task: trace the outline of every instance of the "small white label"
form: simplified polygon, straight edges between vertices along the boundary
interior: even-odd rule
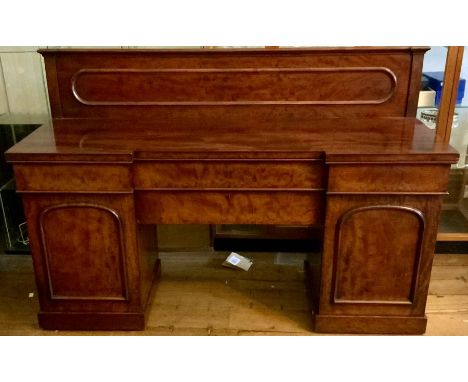
[[[30,292],[32,293],[29,293],[28,297],[29,295],[29,298],[33,298],[34,297],[34,293]]]
[[[239,258],[232,256],[234,257],[232,257],[228,260],[231,264],[236,265],[241,261]]]
[[[227,267],[234,268],[243,269],[244,271],[248,271],[252,264],[251,260],[240,255],[234,252],[230,252],[232,253],[226,258],[222,265]]]

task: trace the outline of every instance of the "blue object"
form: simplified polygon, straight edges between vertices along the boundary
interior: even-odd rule
[[[439,106],[441,98],[443,85],[444,76],[444,72],[424,72],[423,75],[428,82],[428,87],[435,91],[436,91],[435,102],[435,106]],[[461,104],[464,96],[466,80],[461,78],[460,78],[457,95],[456,104],[457,105]]]

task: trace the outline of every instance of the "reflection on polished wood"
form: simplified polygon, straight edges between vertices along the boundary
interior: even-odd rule
[[[309,49],[173,51],[44,51],[53,119],[52,126],[44,125],[7,152],[7,159],[14,164],[18,189],[23,195],[28,224],[41,309],[39,316],[41,326],[50,329],[142,329],[150,286],[159,270],[154,235],[148,224],[170,223],[319,225],[323,230],[323,252],[318,261],[308,263],[316,331],[329,332],[392,333],[423,333],[426,326],[425,309],[441,200],[447,189],[450,164],[456,162],[459,155],[445,143],[434,143],[434,133],[414,118],[424,48],[358,48],[354,49]]]
[[[414,118],[396,117],[370,118],[306,119],[292,117],[239,121],[233,121],[228,114],[223,120],[212,121],[176,118],[170,122],[97,119],[63,119],[55,120],[52,127],[43,125],[8,152],[9,159],[16,162],[27,161],[81,161],[129,163],[135,160],[221,160],[270,159],[274,161],[293,159],[316,161],[326,158],[333,161],[380,162],[394,161],[399,162],[450,162],[458,155],[446,144],[434,143],[434,132]]]

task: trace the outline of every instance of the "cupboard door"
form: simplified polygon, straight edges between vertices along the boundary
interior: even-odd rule
[[[328,197],[322,268],[322,287],[320,303],[320,314],[329,314],[423,316],[432,261],[440,204],[440,196],[410,196],[400,195],[371,196],[344,195]]]

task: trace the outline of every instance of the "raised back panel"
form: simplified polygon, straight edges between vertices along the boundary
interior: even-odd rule
[[[230,49],[154,50],[51,50],[41,51],[45,58],[49,92],[53,118],[132,118],[145,119],[224,118],[228,112],[231,119],[294,117],[411,116],[415,114],[424,49],[402,48],[332,48],[326,49]]]

